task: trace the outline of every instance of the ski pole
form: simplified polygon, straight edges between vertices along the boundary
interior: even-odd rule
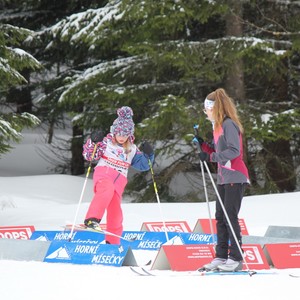
[[[149,157],[148,158],[148,163],[150,168],[153,184],[155,193],[161,216],[162,222],[164,227],[164,231],[166,236],[167,241],[169,241],[169,238],[167,232],[165,221],[163,215],[160,201],[157,188],[156,182],[154,178],[154,174],[153,170],[152,163]]]
[[[73,234],[77,218],[80,206],[82,201],[86,186],[88,177],[89,177],[90,172],[92,164],[93,159],[97,148],[97,144],[95,144],[94,147],[92,154],[92,156],[89,165],[86,175],[83,187],[81,193],[79,201],[77,207],[76,211],[72,225],[71,231],[69,235],[69,241],[71,241]]]
[[[210,172],[207,164],[205,160],[204,163],[204,164],[209,175],[214,188],[219,202],[221,206],[231,231],[238,248],[240,253],[243,258],[244,263],[247,269],[248,272],[249,270],[249,275],[251,276],[254,274],[251,274],[247,263],[243,254],[243,252],[233,228],[231,222],[229,218],[226,210],[222,201],[219,193],[216,186],[211,174],[211,172]]]
[[[137,238],[138,237],[128,238],[124,237],[121,235],[116,234],[101,228],[102,229],[97,229],[87,228],[82,225],[75,225],[74,229],[78,230],[79,231],[86,231],[95,232],[100,234],[113,236],[121,239],[122,240],[129,242],[132,242],[136,240]],[[72,225],[68,225],[63,228],[67,229],[72,227]]]
[[[205,195],[205,197],[208,209],[209,219],[210,229],[212,236],[213,244],[216,245],[214,230],[212,222],[211,212],[210,207],[207,190],[207,186],[205,178],[203,163],[200,159],[201,174],[202,173],[203,184]],[[195,138],[193,141],[194,145],[196,145],[199,153],[201,152],[201,148],[198,140]],[[198,136],[199,133],[198,132],[199,125],[195,124],[194,127],[194,131],[196,136]]]

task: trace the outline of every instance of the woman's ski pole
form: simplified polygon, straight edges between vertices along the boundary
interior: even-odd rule
[[[232,226],[231,222],[229,218],[226,210],[222,201],[219,193],[216,186],[211,174],[211,172],[210,172],[207,164],[205,160],[204,164],[209,175],[214,188],[219,202],[221,206],[231,231],[238,248],[240,253],[243,258],[244,263],[248,271],[249,275],[252,275],[250,269],[249,271],[248,265],[245,259],[243,252],[236,235]]]
[[[209,201],[208,196],[204,170],[203,163],[200,159],[201,174],[202,173],[203,184],[205,195],[206,202],[207,204],[209,217],[210,231],[212,235],[213,245],[216,245],[214,229],[213,227],[211,213]],[[201,152],[201,148],[198,140],[195,138],[193,141],[194,145],[196,145],[199,153]],[[198,136],[199,133],[198,132],[199,125],[195,124],[194,127],[195,136]]]

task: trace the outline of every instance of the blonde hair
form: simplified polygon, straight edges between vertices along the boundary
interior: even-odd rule
[[[215,123],[214,122],[214,127],[216,130],[220,128],[221,127],[225,117],[227,116],[235,122],[239,128],[240,132],[243,133],[243,127],[239,118],[233,99],[229,97],[225,90],[222,88],[218,88],[218,89],[206,96],[207,99],[215,101],[215,103],[213,109],[213,115]]]
[[[126,155],[127,154],[131,152],[132,144],[130,137],[128,137],[126,141],[127,142],[122,143],[124,144],[122,145],[125,150]],[[113,135],[113,139],[112,140],[113,144],[117,144],[117,141],[115,135]]]

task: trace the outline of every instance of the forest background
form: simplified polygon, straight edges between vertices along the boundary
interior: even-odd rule
[[[100,128],[107,132],[116,116],[116,108],[125,105],[133,107],[137,143],[146,139],[154,145],[155,150],[154,179],[161,198],[165,202],[205,201],[203,190],[208,177],[203,182],[197,153],[192,144],[194,124],[199,124],[200,135],[207,141],[211,141],[211,126],[202,111],[204,98],[207,94],[219,87],[225,88],[236,104],[245,129],[244,142],[245,159],[250,172],[251,186],[247,191],[248,195],[299,191],[300,129],[300,1],[260,0],[222,0],[218,1],[200,0],[122,0],[117,1],[75,0],[64,1],[54,0],[0,0],[0,159],[21,141],[24,128],[34,128],[40,126],[48,130],[44,141],[58,158],[53,163],[52,172],[80,176],[86,174],[88,166],[82,156],[82,145],[92,131]],[[153,190],[153,179],[150,172],[139,174],[132,171],[126,192],[137,202],[152,202],[156,200]],[[57,130],[70,130],[70,136],[66,139],[57,141],[55,137]],[[215,179],[216,166],[210,163],[209,167]],[[215,195],[213,188],[208,185],[208,195]]]

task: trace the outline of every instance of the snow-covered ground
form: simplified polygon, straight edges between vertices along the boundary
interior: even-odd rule
[[[117,267],[97,265],[85,265],[23,261],[0,260],[0,291],[1,299],[14,300],[42,300],[66,299],[70,300],[103,299],[192,299],[260,299],[265,300],[300,299],[299,286],[299,279],[290,277],[289,272],[300,274],[300,269],[292,269],[276,270],[277,275],[231,276],[178,276],[177,272],[165,271],[163,276],[145,277],[137,276],[127,267]],[[25,225],[34,225],[37,230],[61,230],[62,225],[73,220],[84,184],[85,178],[65,175],[47,174],[47,163],[41,161],[37,157],[33,145],[20,145],[11,153],[0,159],[0,226]],[[300,192],[291,193],[245,197],[239,217],[244,218],[250,235],[263,236],[270,225],[289,226],[300,226]],[[142,223],[149,221],[186,221],[192,229],[199,218],[208,218],[207,203],[162,203],[160,208],[157,203],[138,204],[125,201],[123,205],[125,230],[140,230]],[[78,222],[82,221],[92,196],[92,183],[89,177],[78,215]],[[211,202],[211,209],[214,214],[214,202]],[[31,141],[36,141],[36,137],[31,136]]]

